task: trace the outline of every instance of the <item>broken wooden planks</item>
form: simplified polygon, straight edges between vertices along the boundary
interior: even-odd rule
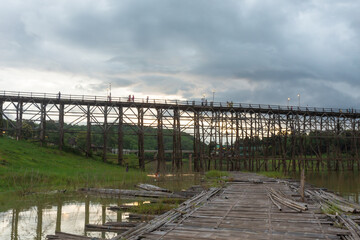
[[[165,214],[166,218],[157,218],[147,224],[129,231],[121,236],[127,239],[176,239],[180,240],[189,239],[304,239],[354,239],[349,230],[332,227],[333,221],[324,214],[319,213],[319,206],[316,202],[304,204],[299,202],[301,196],[286,184],[265,179],[262,176],[263,184],[259,184],[258,181],[244,181],[244,179],[239,179],[243,182],[229,183],[218,195],[214,195],[210,198],[205,199],[200,196],[201,201],[196,203],[198,207],[179,210],[175,215],[174,211],[169,215]],[[269,196],[273,197],[286,202],[281,212],[273,202]],[[280,205],[278,200],[273,201]],[[292,208],[287,207],[290,203]],[[245,174],[248,176],[252,174]]]
[[[97,238],[82,236],[77,235],[61,232],[55,232],[55,235],[48,235],[45,237],[49,240],[99,240],[101,239]]]
[[[173,193],[164,192],[150,191],[133,190],[113,189],[85,188],[81,188],[80,191],[89,193],[100,194],[115,196],[127,196],[138,197],[159,198],[175,198],[184,199],[184,197],[180,195]]]
[[[131,229],[124,233],[112,239],[114,240],[123,238],[127,239],[135,239],[145,233],[150,232],[158,228],[167,223],[179,218],[180,216],[184,215],[183,212],[190,213],[200,205],[198,204],[202,204],[207,201],[216,194],[220,191],[220,188],[214,188],[208,191],[204,191],[198,195],[180,204],[178,208],[168,211],[168,212],[157,217],[153,220],[146,224],[142,224],[135,228]]]
[[[147,191],[163,192],[171,192],[170,190],[156,186],[155,185],[147,184],[139,183],[141,184],[137,184],[136,187]]]

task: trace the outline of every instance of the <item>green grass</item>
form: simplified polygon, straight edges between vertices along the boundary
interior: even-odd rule
[[[77,154],[58,150],[53,147],[40,147],[38,144],[25,141],[18,141],[5,137],[0,137],[0,193],[9,192],[15,192],[25,194],[36,191],[44,191],[56,189],[65,189],[72,190],[81,187],[128,187],[134,184],[148,179],[145,173],[138,170],[130,168],[128,172],[122,167],[115,164],[102,162],[99,157],[90,158]]]

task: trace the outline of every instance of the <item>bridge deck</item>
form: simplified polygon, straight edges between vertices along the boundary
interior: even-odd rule
[[[146,99],[142,98],[130,99],[126,97],[91,96],[87,95],[77,95],[63,94],[45,93],[19,92],[0,90],[0,101],[17,101],[42,103],[40,102],[57,104],[61,103],[71,105],[75,104],[84,105],[96,105],[100,106],[119,105],[126,107],[164,108],[175,108],[183,110],[208,111],[250,111],[262,113],[289,114],[287,113],[312,116],[321,116],[325,114],[329,116],[341,116],[357,118],[360,117],[360,109],[349,109],[333,108],[311,107],[289,106],[262,104],[235,103],[213,102],[211,101],[207,102],[190,100],[178,100],[156,99]]]
[[[269,187],[279,190],[289,198],[297,200],[296,192],[293,192],[287,185],[269,180],[269,178],[265,178],[250,174],[242,174],[234,177],[238,180],[248,180],[249,178],[255,178],[267,181],[262,184],[257,184],[249,182],[242,182],[232,183],[227,186],[222,193],[211,199],[203,205],[191,213],[191,215],[184,219],[171,222],[152,232],[144,234],[140,237],[147,239],[258,239],[340,239],[341,234],[347,235],[346,231],[331,226],[332,222],[327,219],[326,216],[320,213],[318,205],[314,203],[309,205],[309,210],[299,213],[289,208],[283,207],[282,212],[272,203],[267,194]]]

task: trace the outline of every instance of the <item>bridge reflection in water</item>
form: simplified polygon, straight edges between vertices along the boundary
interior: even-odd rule
[[[92,202],[87,198],[82,202],[63,202],[59,201],[57,205],[45,206],[39,205],[26,209],[15,208],[6,212],[0,213],[0,239],[22,240],[31,239],[41,240],[46,238],[46,235],[53,235],[55,231],[63,231],[74,234],[102,238],[110,238],[116,236],[118,233],[106,232],[87,232],[85,228],[85,224],[104,224],[110,221],[116,222],[129,221],[128,217],[129,213],[124,211],[116,211],[116,212],[106,209],[110,205]],[[136,204],[139,202],[135,202],[132,204]],[[120,204],[119,202],[113,204]]]

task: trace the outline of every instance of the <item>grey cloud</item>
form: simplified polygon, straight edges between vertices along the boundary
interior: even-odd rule
[[[327,83],[340,81],[360,88],[360,45],[360,18],[358,12],[360,4],[357,0],[335,1],[320,0],[290,1],[246,1],[226,0],[221,2],[213,0],[186,1],[152,0],[98,1],[90,2],[83,0],[75,1],[47,2],[32,0],[25,3],[4,4],[0,12],[0,66],[5,67],[18,67],[44,69],[61,72],[71,72],[95,77],[103,81],[102,86],[111,81],[114,87],[128,87],[135,91],[162,94],[178,94],[190,98],[199,97],[194,89],[200,86],[209,91],[213,88],[217,89],[219,100],[238,97],[240,101],[274,103],[283,103],[289,94],[296,96],[297,92],[304,92],[304,99],[311,105],[356,105],[359,99],[333,88]],[[237,86],[240,79],[246,79],[251,88]],[[97,89],[92,84],[89,89]],[[189,76],[196,82],[191,82]]]

